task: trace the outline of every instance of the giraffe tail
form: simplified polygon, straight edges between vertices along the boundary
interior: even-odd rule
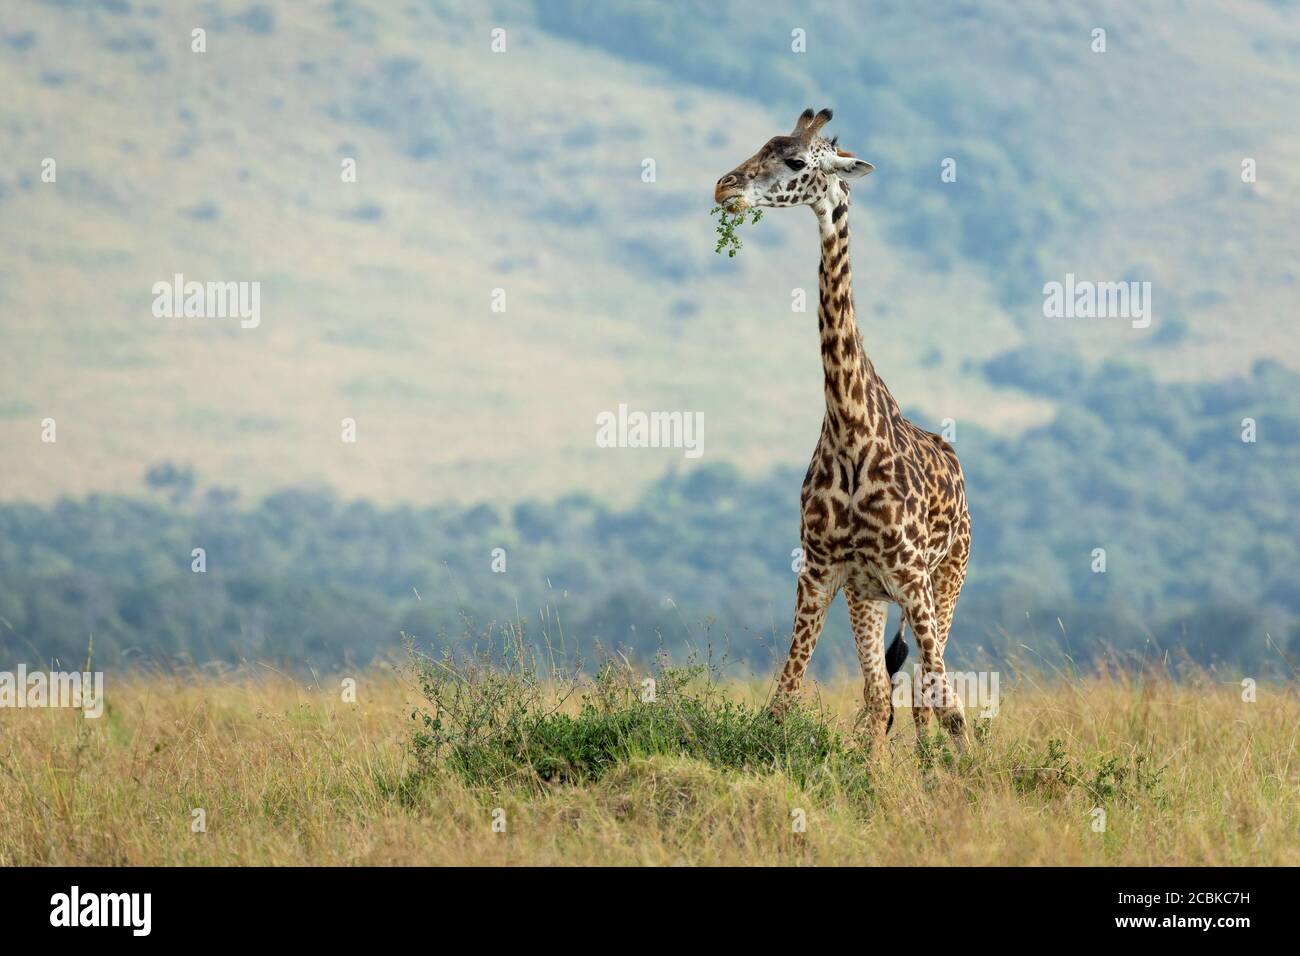
[[[898,631],[894,639],[886,650],[885,655],[885,662],[888,675],[892,678],[901,668],[908,655],[908,647],[904,639],[904,625],[901,621]]]

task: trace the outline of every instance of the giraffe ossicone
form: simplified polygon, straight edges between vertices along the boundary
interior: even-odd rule
[[[798,692],[833,597],[844,590],[864,680],[865,725],[870,743],[881,745],[892,722],[891,679],[906,655],[902,626],[887,652],[883,640],[889,603],[898,604],[918,646],[922,681],[941,690],[926,697],[932,705],[913,707],[918,734],[923,736],[933,712],[956,739],[965,741],[963,707],[948,685],[943,656],[970,551],[970,524],[961,467],[950,443],[908,421],[866,354],[855,319],[849,252],[849,182],[870,173],[874,167],[821,135],[833,112],[808,109],[801,114],[790,134],[772,137],[759,151],[716,182],[715,203],[728,209],[811,206],[819,222],[820,244],[818,325],[824,374],[825,418],[801,492],[801,539],[805,560],[797,585],[795,618],[789,654],[779,676],[772,710],[779,716]]]

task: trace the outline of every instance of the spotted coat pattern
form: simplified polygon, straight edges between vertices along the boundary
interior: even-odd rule
[[[823,627],[828,606],[838,592],[844,590],[863,676],[865,732],[871,744],[882,742],[892,717],[891,686],[885,664],[884,627],[889,603],[898,604],[919,648],[923,695],[913,706],[918,733],[924,733],[933,713],[956,739],[965,739],[964,715],[945,675],[943,655],[970,550],[970,526],[962,470],[951,444],[907,420],[866,354],[855,320],[849,250],[848,179],[870,172],[872,167],[819,136],[830,110],[815,114],[806,110],[789,137],[775,137],[760,152],[718,182],[715,199],[744,206],[811,206],[819,224],[820,249],[818,326],[824,376],[825,418],[801,492],[801,536],[805,567],[798,577],[793,633],[788,657],[779,675],[773,709],[779,715],[798,691]]]

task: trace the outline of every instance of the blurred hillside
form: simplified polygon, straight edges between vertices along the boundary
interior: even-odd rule
[[[190,463],[206,480],[254,499],[289,484],[318,483],[381,503],[505,502],[560,495],[577,487],[624,505],[667,470],[730,463],[752,478],[805,459],[822,417],[814,315],[790,312],[791,288],[815,289],[815,227],[803,209],[769,215],[735,261],[714,256],[708,212],[712,182],[810,104],[835,107],[834,133],[878,168],[855,192],[853,219],[859,317],[872,356],[905,406],[1005,434],[1048,421],[1064,397],[1026,391],[981,369],[1008,350],[1075,350],[1090,363],[1118,355],[1151,367],[1160,378],[1212,379],[1245,372],[1260,355],[1300,366],[1293,320],[1300,230],[1300,135],[1289,117],[1300,90],[1300,13],[1294,3],[1109,2],[1062,6],[1012,3],[747,5],[742,4],[354,2],[284,4],[7,1],[0,12],[0,124],[9,157],[0,177],[0,455],[6,463],[0,498],[49,502],[61,493],[134,492],[145,469],[161,459]],[[1066,274],[1153,282],[1156,320],[1143,332],[1120,321],[1042,319],[1041,286]],[[707,425],[704,459],[685,462],[679,452],[596,449],[593,417],[624,402],[635,408],[703,411]],[[262,326],[241,331],[233,321],[153,318],[151,285],[178,272],[191,279],[262,282]],[[39,442],[43,418],[58,420],[58,444]],[[338,440],[342,418],[358,420],[357,444]],[[192,28],[207,29],[207,53],[190,52]],[[1258,183],[1240,182],[1244,157],[1257,160]],[[945,157],[957,159],[957,182],[939,180]],[[1089,49],[1096,26],[1107,29],[1107,52]],[[40,181],[44,158],[57,160],[57,182]],[[806,31],[807,53],[790,52],[793,29]],[[339,176],[344,158],[357,159],[357,183]],[[506,53],[491,52],[492,29],[506,30]],[[496,288],[507,291],[506,313],[489,311]],[[643,159],[655,159],[656,182],[641,181]]]
[[[773,210],[732,260],[713,254],[712,183],[812,104],[836,109],[831,131],[878,168],[853,191],[858,318],[872,358],[909,414],[936,431],[949,419],[969,480],[976,546],[952,652],[959,662],[1026,646],[1055,660],[1179,655],[1248,672],[1293,668],[1300,646],[1296,500],[1300,500],[1300,345],[1293,334],[1300,235],[1300,5],[1290,2],[904,3],[782,5],[519,2],[144,3],[137,0],[6,0],[0,11],[0,130],[7,153],[0,188],[0,660],[78,659],[92,633],[103,661],[269,658],[291,665],[364,662],[393,648],[401,629],[433,643],[511,617],[575,650],[723,645],[755,664],[785,651],[799,479],[824,413],[815,314],[792,312],[792,290],[816,291],[816,227],[806,210]],[[704,413],[704,453],[596,447],[595,416],[620,407]],[[1043,285],[1066,278],[1152,283],[1153,321],[1043,318]],[[152,286],[179,273],[189,280],[261,283],[261,320],[155,318]],[[818,668],[852,660],[840,606]],[[204,575],[190,569],[194,547],[209,554]],[[494,548],[509,554],[509,571],[490,569]],[[57,421],[57,443],[41,441],[44,419]],[[341,441],[342,420],[356,420],[356,443]],[[206,53],[191,51],[193,29],[206,30]]]
[[[90,634],[101,663],[262,660],[295,670],[357,665],[397,653],[403,630],[427,646],[493,641],[493,625],[514,624],[557,656],[593,659],[597,646],[646,663],[662,649],[681,655],[688,649],[742,659],[764,675],[787,648],[794,590],[801,469],[783,468],[755,480],[715,463],[664,477],[628,508],[612,508],[587,492],[519,504],[378,508],[368,501],[343,501],[327,490],[283,490],[246,509],[183,467],[157,467],[131,499],[99,495],[54,506],[0,505],[0,660],[82,660]],[[1292,673],[1300,659],[1300,512],[1300,375],[1263,360],[1248,374],[1212,384],[1158,383],[1141,368],[1112,362],[1089,374],[1077,357],[1023,353],[1001,359],[997,373],[1070,405],[1048,424],[1007,439],[974,427],[958,432],[975,532],[970,571],[955,620],[949,661],[956,667],[1031,655],[1041,665],[1085,668],[1100,660],[1178,665],[1185,659],[1245,674]],[[837,602],[815,663],[819,673],[855,666],[843,602]],[[1255,441],[1242,441],[1244,419],[1253,420]]]

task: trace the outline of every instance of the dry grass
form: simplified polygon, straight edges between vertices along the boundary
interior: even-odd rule
[[[782,775],[726,772],[689,758],[660,756],[627,761],[595,783],[499,791],[471,787],[450,773],[434,773],[403,789],[415,766],[408,747],[418,695],[392,672],[373,672],[359,679],[357,704],[342,703],[336,680],[318,689],[266,672],[230,678],[108,677],[108,711],[97,721],[66,711],[0,711],[0,865],[87,864],[1116,864],[1299,864],[1300,860],[1300,697],[1291,689],[1261,687],[1257,703],[1245,703],[1236,684],[1104,678],[1003,687],[1002,706],[984,741],[958,761],[920,760],[906,713],[866,793],[828,781],[809,791]],[[848,724],[856,708],[857,688],[846,680],[820,689],[826,704]],[[206,810],[206,832],[191,832],[192,809]],[[1091,810],[1106,806],[1105,832],[1093,831]],[[492,832],[493,809],[505,810],[506,833]],[[806,833],[792,833],[792,812],[806,812]],[[760,689],[734,684],[727,692],[751,700]]]

